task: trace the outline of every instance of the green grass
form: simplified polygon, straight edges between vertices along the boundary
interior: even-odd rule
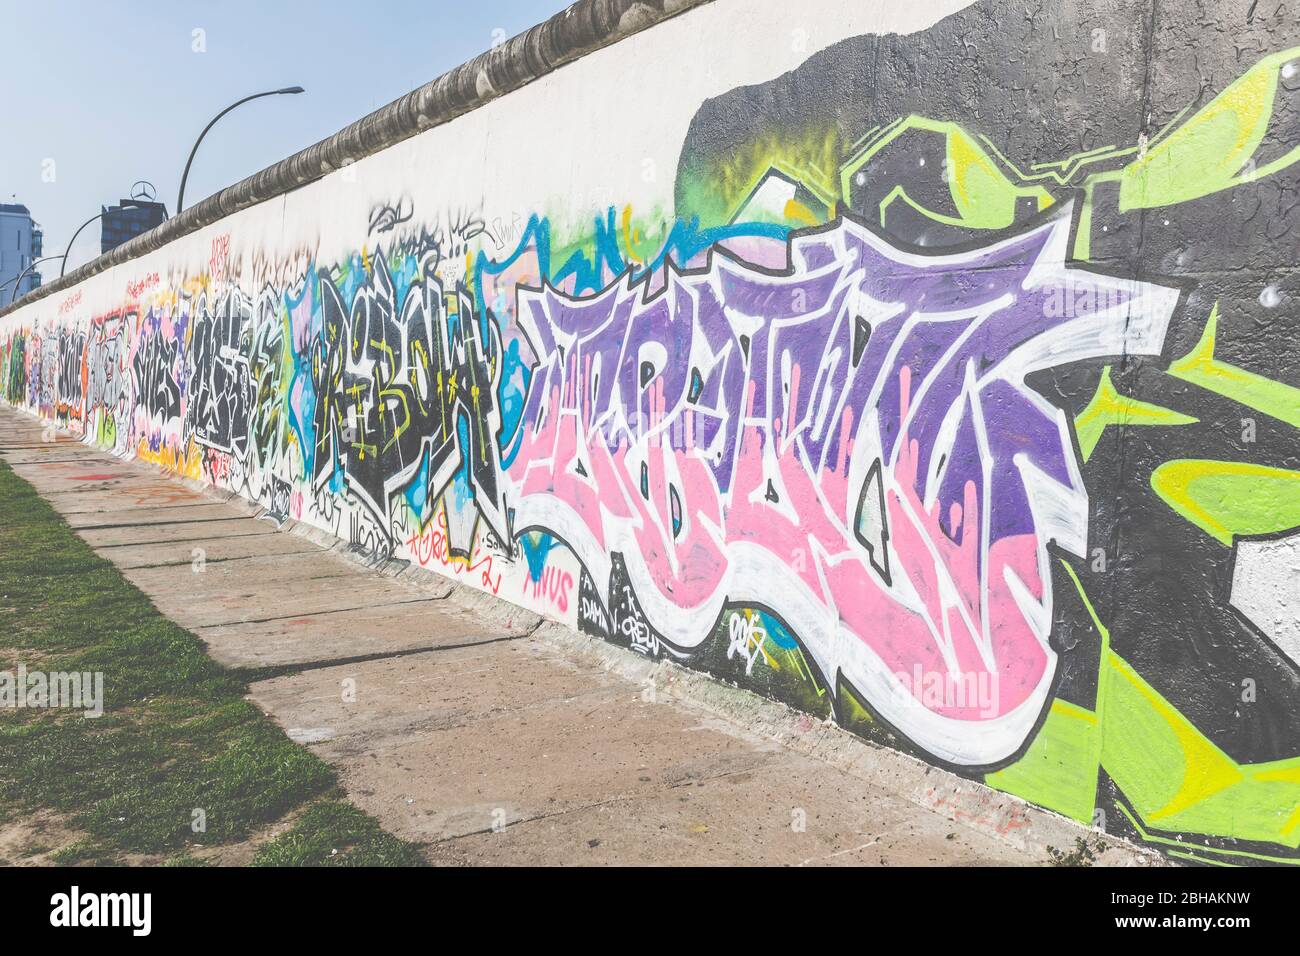
[[[341,799],[334,771],[305,747],[295,743],[244,698],[248,688],[239,675],[209,659],[200,641],[159,613],[142,593],[84,543],[35,491],[0,460],[0,670],[14,671],[21,662],[31,669],[104,673],[104,715],[90,720],[79,711],[27,709],[0,710],[0,819],[12,820],[43,809],[56,811],[86,837],[50,855],[55,863],[114,864],[141,853],[175,865],[198,865],[198,847],[237,843],[292,813],[299,814],[292,828],[258,850],[256,860],[263,865],[415,865],[421,861],[416,847],[385,834],[375,821]]]
[[[401,866],[420,865],[421,859],[417,848],[384,832],[373,819],[344,800],[321,801],[310,807],[291,830],[259,848],[254,864],[260,866]]]

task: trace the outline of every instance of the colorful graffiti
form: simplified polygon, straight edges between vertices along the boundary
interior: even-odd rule
[[[1170,290],[1065,268],[1069,218],[1056,217],[1022,235],[965,254],[912,256],[851,222],[791,237],[788,274],[759,270],[721,254],[700,274],[671,275],[651,301],[623,282],[594,298],[576,299],[554,291],[520,292],[519,322],[537,356],[521,429],[509,450],[514,521],[561,537],[597,583],[610,582],[612,558],[621,556],[627,573],[620,585],[645,617],[654,646],[682,652],[703,640],[697,621],[717,619],[727,605],[763,603],[799,635],[822,674],[836,674],[867,694],[884,717],[931,753],[960,764],[991,764],[1015,752],[1038,718],[1051,683],[1049,542],[1086,554],[1087,502],[1064,414],[1024,386],[1027,373],[1050,365],[1123,353],[1158,353],[1178,295]],[[954,675],[990,690],[990,700],[925,702],[914,673]],[[1047,307],[1063,286],[1084,284],[1109,305],[1096,313],[1066,317]]]
[[[1009,88],[1026,89],[1043,63],[1011,59],[1026,81],[951,89],[960,64],[907,73],[920,52],[959,37],[993,51],[1026,39],[980,2],[913,36],[850,37],[777,79],[703,102],[683,144],[670,213],[599,207],[576,232],[545,216],[418,208],[407,196],[378,196],[348,256],[321,262],[317,250],[244,248],[239,230],[217,237],[200,275],[148,268],[107,311],[22,309],[2,322],[0,376],[5,399],[70,427],[98,445],[233,490],[263,504],[272,517],[324,527],[368,554],[426,566],[636,651],[701,667],[1063,813],[1206,863],[1300,860],[1300,658],[1294,568],[1300,535],[1300,354],[1280,318],[1300,291],[1293,276],[1300,179],[1300,49],[1269,48],[1243,69],[1224,51],[1219,92],[1170,88],[1150,126],[1112,107],[1142,62],[1124,58],[1139,0],[1124,0],[1111,15],[1116,69],[1078,107],[998,138]],[[880,62],[871,96],[843,80],[859,63]],[[746,108],[758,91],[782,111],[760,123]],[[1082,143],[1070,124],[1086,106],[1096,119]],[[1052,0],[1047,16],[1071,16],[1069,0]]]

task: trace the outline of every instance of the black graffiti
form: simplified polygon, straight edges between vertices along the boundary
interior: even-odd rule
[[[611,638],[608,612],[606,611],[597,586],[584,566],[580,573],[578,596],[578,626],[579,632],[604,639]]]
[[[285,447],[289,426],[285,392],[288,384],[282,380],[281,370],[285,363],[285,336],[283,324],[276,313],[279,297],[269,292],[261,297],[257,311],[256,331],[248,368],[251,402],[248,427],[249,437],[249,452],[263,466],[272,466],[279,462]]]
[[[391,276],[382,255],[376,255],[374,272],[367,283],[358,289],[348,309],[326,271],[319,275],[323,330],[312,354],[312,372],[317,398],[314,415],[316,439],[314,479],[318,490],[340,473],[347,487],[382,524],[386,524],[390,498],[419,477],[425,501],[438,496],[462,465],[467,465],[476,505],[492,527],[500,529],[500,498],[495,441],[495,375],[498,347],[494,331],[486,347],[468,295],[460,290],[445,295],[440,282],[428,276],[412,285],[399,308]]]
[[[270,482],[270,492],[267,507],[268,514],[275,519],[277,524],[282,524],[289,516],[292,486],[288,482],[276,476],[272,476]]]
[[[250,313],[247,303],[236,289],[228,289],[210,311],[206,295],[199,298],[189,350],[189,423],[194,439],[201,444],[243,456],[248,450],[248,420],[251,388],[247,355],[243,346],[245,329]]]
[[[176,340],[155,330],[143,334],[132,363],[137,397],[137,406],[144,411],[150,420],[179,418],[181,414],[181,394],[176,375],[178,364],[179,347]]]
[[[610,631],[613,640],[647,656],[657,657],[663,646],[663,637],[649,622],[640,605],[627,572],[625,561],[622,554],[616,552],[611,555],[611,566],[608,607],[611,626]]]
[[[403,197],[392,205],[380,205],[372,209],[369,220],[369,230],[370,234],[387,232],[402,224],[411,220],[414,214],[413,205],[409,197]]]
[[[81,413],[84,392],[82,378],[86,341],[86,335],[82,332],[65,332],[58,337],[58,369],[56,383],[56,394],[59,418],[66,420]]]

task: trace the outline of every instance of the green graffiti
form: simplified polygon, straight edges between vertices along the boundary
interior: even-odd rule
[[[1152,489],[1177,513],[1229,548],[1236,537],[1278,533],[1300,525],[1300,472],[1243,462],[1185,459],[1169,461],[1156,468],[1151,477]]]
[[[839,193],[835,176],[843,150],[839,132],[833,122],[799,131],[777,129],[756,135],[754,139],[738,147],[726,160],[704,168],[688,165],[682,170],[682,208],[688,209],[707,227],[735,221],[743,207],[773,171],[798,184],[810,198],[804,205],[813,222],[804,221],[803,210],[791,209],[792,215],[783,220],[784,224],[801,227],[826,221],[833,216]]]
[[[705,653],[710,669],[747,684],[777,699],[789,702],[798,709],[824,717],[831,713],[831,705],[827,692],[807,658],[801,645],[777,618],[759,609],[746,608],[733,611],[719,625],[710,649]]]
[[[1197,423],[1197,419],[1154,404],[1143,402],[1120,394],[1115,388],[1111,379],[1111,366],[1105,366],[1093,398],[1074,420],[1082,457],[1085,462],[1089,459],[1106,428],[1113,425],[1174,426]]]
[[[1095,710],[1056,700],[1041,730],[1019,762],[985,777],[987,784],[1052,809],[1081,822],[1091,822],[1099,769],[1107,772],[1137,816],[1133,822],[1146,838],[1143,826],[1176,833],[1229,837],[1300,849],[1300,757],[1257,764],[1240,764],[1224,753],[1110,648],[1110,638],[1073,568],[1061,561],[1102,639]],[[1232,855],[1234,851],[1178,844],[1205,853]],[[1262,857],[1280,862],[1297,863],[1294,859]]]
[[[20,331],[12,334],[4,345],[4,360],[0,367],[0,386],[3,390],[5,399],[13,404],[21,404],[27,400],[26,349],[26,334]]]
[[[1043,726],[1025,753],[1018,761],[1004,769],[987,775],[985,781],[988,785],[1049,808],[1081,823],[1090,823],[1095,809],[1101,739],[1097,728],[1098,714],[1058,699],[1053,701]]]
[[[1217,854],[1229,859],[1216,859],[1186,850],[1188,844],[1184,841],[1154,834],[1145,829],[1135,815],[1120,803],[1118,809],[1134,828],[1142,840],[1165,847],[1176,847],[1182,849],[1170,849],[1164,850],[1168,855],[1213,865],[1231,867],[1235,860],[1249,860],[1272,863],[1295,865],[1297,861],[1292,858],[1218,847],[1210,848],[1203,848],[1203,852]]]
[[[918,130],[943,136],[945,140],[946,180],[957,215],[950,216],[927,209],[909,196],[903,186],[895,186],[879,204],[879,222],[884,227],[890,206],[896,202],[903,202],[933,220],[956,226],[989,230],[1005,228],[1014,224],[1017,201],[1026,196],[1034,198],[1040,211],[1055,202],[1052,194],[1040,186],[1022,186],[1012,181],[982,147],[957,124],[929,119],[918,115],[912,115],[890,125],[845,163],[840,172],[840,189],[843,197],[850,197],[855,175],[886,147],[904,135]]]
[[[1021,174],[1023,179],[1037,179],[1049,177],[1061,185],[1067,185],[1087,166],[1129,155],[1139,151],[1137,146],[1121,147],[1110,145],[1080,152],[1059,160],[1031,164],[1030,169],[1041,171],[1030,174]],[[1014,168],[986,137],[980,136],[1008,166]]]
[[[1214,99],[1168,136],[1147,148],[1146,152],[1124,169],[1120,177],[1120,211],[1168,206],[1195,199],[1264,177],[1285,168],[1300,158],[1300,145],[1267,163],[1256,166],[1252,161],[1269,127],[1282,66],[1300,54],[1300,47],[1268,56],[1219,93]]]
[[[1211,312],[1199,341],[1187,355],[1170,364],[1168,374],[1238,402],[1300,429],[1300,390],[1221,361],[1215,358],[1218,312],[1217,302]]]
[[[96,412],[95,442],[99,447],[111,449],[115,447],[117,442],[117,425],[114,413],[104,407]]]

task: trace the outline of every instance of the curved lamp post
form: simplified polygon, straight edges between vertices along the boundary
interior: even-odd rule
[[[106,210],[104,210],[89,219],[80,226],[73,235],[72,239],[69,243],[63,257],[63,262],[61,267],[60,278],[62,278],[66,270],[66,263],[76,239],[85,228],[106,214]],[[131,208],[137,208],[140,206],[135,200],[122,202],[118,208],[122,209]]]
[[[11,305],[16,301],[22,282],[40,263],[54,259],[66,259],[66,253],[62,255],[50,256],[35,260],[21,273],[15,279],[9,281],[14,283],[14,288],[11,293],[10,303]],[[10,284],[6,281],[5,285]]]
[[[196,141],[190,153],[183,171],[176,208],[176,215],[182,211],[185,188],[190,168],[198,148],[208,131],[225,115],[241,105],[252,100],[266,96],[299,94],[306,91],[300,86],[294,86],[251,95],[237,101],[219,112],[205,127]]]

